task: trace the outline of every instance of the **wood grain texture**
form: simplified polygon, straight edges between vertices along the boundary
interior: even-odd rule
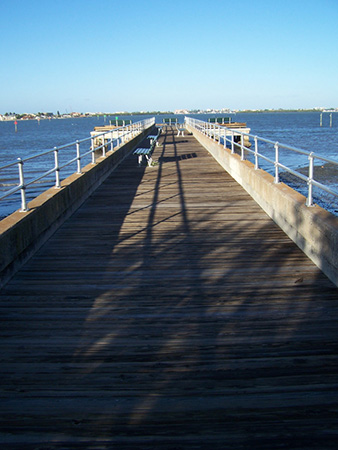
[[[1,334],[0,348],[1,402],[0,448],[42,448],[191,449],[230,448],[235,449],[336,448],[338,433],[338,361],[337,350],[338,300],[337,289],[266,215],[248,195],[191,136],[177,137],[170,126],[152,155],[158,165],[138,167],[136,155],[131,155],[0,292]]]

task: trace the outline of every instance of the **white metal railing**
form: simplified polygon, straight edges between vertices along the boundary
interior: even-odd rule
[[[323,161],[332,164],[337,167],[338,174],[338,161],[310,152],[301,149],[276,142],[248,133],[236,129],[202,121],[195,118],[185,117],[185,124],[194,128],[226,148],[228,142],[230,145],[231,153],[235,153],[235,147],[240,148],[241,156],[241,160],[245,160],[245,151],[253,155],[255,170],[259,169],[259,157],[274,166],[274,179],[275,183],[280,183],[280,175],[279,170],[281,169],[289,173],[307,183],[308,184],[306,206],[314,206],[313,197],[313,187],[315,186],[324,191],[338,198],[338,192],[330,187],[314,179],[314,174],[315,160]],[[284,149],[298,154],[307,156],[308,160],[308,177],[297,171],[280,162],[280,149]],[[259,141],[273,146],[274,152],[274,158],[269,157],[258,151],[259,145]],[[245,145],[245,142],[249,143],[251,137],[254,142],[254,150]],[[235,142],[235,136],[237,136],[238,142]]]
[[[12,168],[17,165],[19,174],[19,183],[10,189],[0,194],[0,200],[8,197],[20,191],[21,195],[21,211],[28,211],[27,202],[26,191],[28,187],[32,185],[54,173],[55,173],[55,188],[61,188],[61,178],[60,174],[61,170],[76,162],[77,168],[76,173],[81,174],[81,160],[91,154],[91,163],[95,164],[95,153],[102,150],[102,156],[106,157],[106,152],[115,150],[138,135],[144,130],[155,124],[155,117],[147,119],[121,127],[110,130],[107,132],[98,133],[93,136],[50,149],[25,158],[18,158],[17,160],[0,167],[0,175],[4,169]],[[37,158],[54,154],[54,162],[53,167],[26,182],[25,176],[24,164]],[[71,159],[60,163],[60,151],[70,148],[75,149],[75,156]],[[91,143],[88,150],[81,154],[80,147],[87,143]],[[95,141],[100,143],[95,147]]]

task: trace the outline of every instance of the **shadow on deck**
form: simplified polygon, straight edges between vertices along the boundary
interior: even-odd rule
[[[338,313],[337,290],[332,284],[192,137],[178,138],[169,130],[153,154],[158,163],[152,167],[138,167],[134,156],[129,157],[1,292],[1,373],[2,397],[0,442],[3,448],[130,448],[140,449],[221,448],[333,448],[337,438],[337,325]]]

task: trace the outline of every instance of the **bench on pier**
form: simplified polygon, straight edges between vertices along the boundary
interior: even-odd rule
[[[138,164],[141,165],[143,157],[144,156],[148,162],[148,166],[151,166],[152,162],[152,154],[155,147],[156,146],[158,146],[158,139],[161,132],[161,128],[158,129],[158,134],[156,135],[148,135],[147,138],[150,139],[150,147],[148,148],[138,148],[132,153],[138,156]]]
[[[183,127],[179,127],[179,124],[176,124],[176,128],[178,132],[177,135],[178,136],[180,136],[180,133],[183,137],[184,135],[184,129]]]
[[[157,147],[159,145],[158,140],[158,136],[160,135],[150,135],[146,137],[148,138],[146,139],[150,139],[150,145],[155,144],[156,144]]]
[[[231,117],[222,117],[218,118],[209,118],[208,121],[210,123],[223,124],[227,124],[231,123]]]
[[[147,159],[148,165],[149,166],[151,166],[152,162],[152,154],[154,146],[153,145],[149,148],[137,148],[133,153],[133,154],[138,155],[138,164],[141,165],[143,157],[143,156]]]
[[[176,118],[164,118],[163,121],[164,124],[167,125],[176,125],[178,123],[178,119]]]
[[[128,120],[117,119],[115,120],[110,120],[110,125],[117,126],[115,127],[120,127],[132,124],[132,120],[128,119]]]

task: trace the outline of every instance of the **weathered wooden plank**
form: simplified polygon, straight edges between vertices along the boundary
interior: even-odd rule
[[[177,138],[170,129],[152,155],[159,163],[153,167],[139,167],[132,155],[63,226],[0,293],[0,377],[1,381],[0,442],[3,448],[159,448],[163,449],[190,448],[334,448],[338,432],[337,355],[338,295],[335,287],[220,167],[192,136]]]

